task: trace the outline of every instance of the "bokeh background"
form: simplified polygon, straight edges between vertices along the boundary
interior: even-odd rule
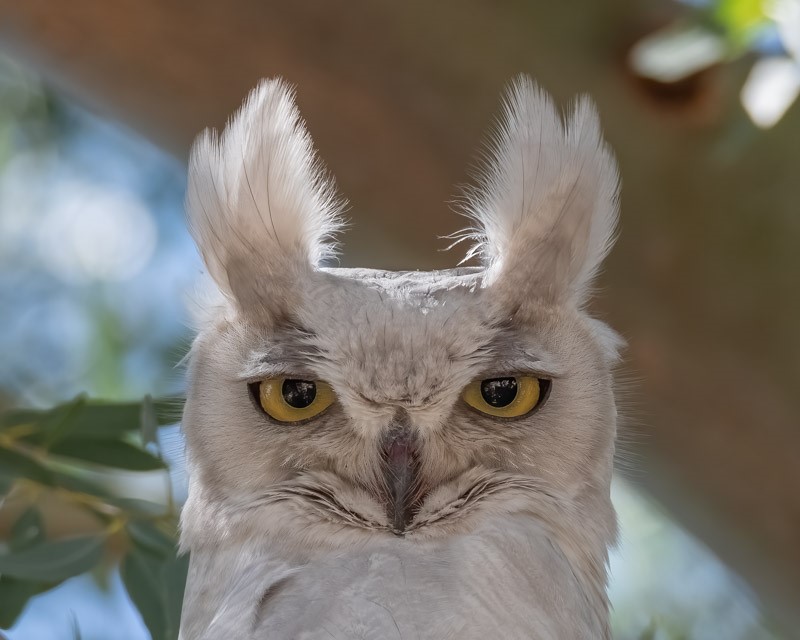
[[[440,239],[464,224],[449,208],[495,113],[503,85],[518,72],[530,73],[564,105],[579,91],[593,95],[621,165],[623,189],[621,237],[603,275],[595,312],[621,331],[629,343],[620,377],[623,423],[614,498],[621,517],[622,541],[611,562],[615,636],[624,639],[760,639],[800,638],[800,249],[800,4],[797,0],[624,0],[562,3],[526,1],[291,3],[198,0],[194,3],[0,0],[0,407],[50,408],[83,393],[102,400],[141,403],[143,396],[174,397],[184,392],[180,361],[191,341],[187,305],[203,271],[182,214],[186,154],[192,137],[206,125],[220,126],[259,77],[282,75],[298,86],[298,101],[322,155],[351,204],[352,231],[345,236],[342,264],[395,268],[451,267],[461,258]],[[82,491],[32,484],[1,455],[0,575],[12,554],[104,529],[104,551],[88,572],[62,580],[45,581],[16,607],[20,583],[0,580],[0,611],[22,610],[6,635],[13,640],[170,638],[135,586],[129,553],[142,539],[129,523],[155,523],[160,536],[174,534],[173,508],[186,496],[180,431],[167,417],[158,432],[124,435],[123,442],[149,452],[164,464],[99,463],[84,451],[60,457],[20,428],[34,420],[0,423],[0,448],[41,455],[44,466],[77,459],[83,477],[94,474],[126,498],[163,506],[166,512],[125,520],[123,536],[115,528],[131,503],[91,504],[93,520],[74,506]]]

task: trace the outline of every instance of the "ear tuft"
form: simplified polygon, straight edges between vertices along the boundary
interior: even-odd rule
[[[532,295],[553,299],[572,299],[579,305],[584,302],[589,284],[613,243],[618,213],[619,178],[615,160],[603,139],[596,110],[588,98],[580,98],[566,121],[560,115],[549,96],[523,75],[512,84],[505,99],[502,119],[492,138],[486,165],[482,170],[479,186],[466,194],[466,213],[476,224],[462,235],[477,241],[466,257],[481,256],[492,282],[502,278],[506,286],[520,295]]]
[[[334,235],[341,227],[342,201],[337,198],[332,181],[327,177],[315,155],[312,143],[294,102],[294,92],[280,79],[264,80],[254,89],[219,137],[214,130],[206,130],[198,136],[191,151],[187,195],[187,209],[191,231],[211,275],[226,296],[234,298],[240,308],[270,305],[275,297],[286,298],[286,288],[297,274],[312,270],[335,253]]]

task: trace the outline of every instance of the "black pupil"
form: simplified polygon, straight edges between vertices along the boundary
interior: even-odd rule
[[[316,384],[312,381],[289,379],[283,381],[282,390],[282,394],[285,401],[291,407],[300,409],[305,408],[312,404],[316,396]]]
[[[501,378],[484,380],[481,384],[481,393],[483,398],[490,406],[499,408],[507,406],[513,402],[517,395],[518,389],[516,378],[510,377],[508,378]]]

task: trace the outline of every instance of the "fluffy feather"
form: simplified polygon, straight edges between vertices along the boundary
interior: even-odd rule
[[[274,299],[294,276],[334,255],[334,235],[341,226],[342,203],[336,196],[332,181],[327,177],[315,155],[312,143],[294,102],[292,91],[281,79],[262,81],[253,91],[219,137],[214,130],[205,130],[196,140],[190,155],[187,201],[190,228],[210,273],[223,292],[245,308],[265,299]]]
[[[596,110],[588,97],[579,98],[566,122],[558,112],[550,97],[527,77],[522,76],[512,83],[505,98],[503,114],[492,138],[486,163],[481,172],[478,186],[467,193],[464,210],[476,225],[461,235],[476,242],[466,257],[480,256],[490,272],[490,279],[510,279],[509,286],[519,297],[528,293],[553,298],[572,298],[580,304],[585,298],[586,288],[612,245],[618,214],[619,179],[615,160],[603,139]]]
[[[532,518],[518,516],[504,520],[486,521],[472,532],[425,545],[399,543],[389,538],[334,554],[321,555],[310,562],[282,562],[275,553],[265,554],[260,548],[240,547],[235,551],[195,555],[188,583],[198,612],[183,630],[185,639],[214,640],[218,638],[336,640],[373,640],[412,638],[419,640],[481,640],[487,638],[553,640],[597,640],[606,634],[603,619],[585,602],[580,583],[587,577],[571,570],[560,549]],[[214,582],[203,589],[193,588],[196,574],[216,576]]]

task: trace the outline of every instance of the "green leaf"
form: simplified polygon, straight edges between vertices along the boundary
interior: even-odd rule
[[[0,447],[0,478],[11,480],[18,478],[24,478],[49,486],[53,484],[53,477],[50,471],[43,467],[39,462],[27,455],[20,452]]]
[[[16,552],[30,547],[42,542],[44,539],[44,528],[40,512],[36,506],[31,506],[19,517],[13,526],[11,532],[11,540],[9,545],[11,550]]]
[[[100,440],[89,438],[71,438],[57,443],[51,447],[51,452],[57,455],[118,469],[141,471],[155,470],[165,468],[165,464],[161,459],[138,447],[126,442],[117,440]]]
[[[77,423],[77,419],[86,404],[86,400],[85,396],[79,396],[72,401],[58,407],[48,413],[39,424],[44,444],[48,445],[63,438],[74,429]]]
[[[5,412],[0,415],[0,430],[29,423],[38,426],[37,432],[25,437],[25,440],[39,444],[46,444],[70,437],[106,439],[119,439],[123,434],[140,431],[142,424],[142,404],[137,402],[113,403],[91,400],[80,397],[71,402],[48,410],[17,409]],[[177,397],[151,401],[151,410],[157,426],[172,424],[180,420],[180,408],[182,400]]]
[[[167,637],[171,640],[178,638],[185,587],[188,573],[190,554],[184,554],[179,556],[173,556],[164,568],[165,578],[167,630]]]
[[[189,556],[185,555],[178,557],[174,553],[165,558],[153,554],[148,549],[137,544],[134,539],[134,546],[123,560],[120,571],[128,593],[141,615],[154,640],[174,640],[178,637],[183,597],[188,570]]]
[[[130,597],[137,608],[144,622],[151,634],[153,640],[167,640],[167,619],[164,586],[161,574],[163,560],[135,546],[124,558],[120,570],[123,582]]]
[[[24,580],[47,582],[58,582],[85,572],[99,562],[102,557],[105,538],[100,536],[81,536],[74,538],[44,542],[25,549],[0,555],[0,574]]]
[[[128,516],[136,518],[153,518],[168,515],[169,507],[163,503],[159,503],[135,498],[128,498],[115,495],[105,487],[101,485],[94,479],[87,479],[80,474],[80,470],[70,471],[53,471],[54,485],[75,492],[89,495],[98,498],[107,504],[115,506],[125,512]],[[102,516],[99,512],[95,515]]]
[[[41,439],[44,433],[49,433],[57,432],[72,420],[86,402],[85,396],[79,396],[73,400],[69,402],[48,410],[24,409],[13,409],[5,411],[0,415],[0,431],[23,425],[35,425],[37,429],[36,438]]]
[[[84,408],[70,433],[71,436],[85,438],[116,439],[125,433],[138,430],[140,425],[140,413],[141,409],[139,403],[106,403],[94,402]]]
[[[29,409],[13,409],[4,411],[0,416],[0,432],[13,427],[28,424],[38,424],[41,415],[40,411]]]
[[[106,498],[106,502],[118,507],[123,510],[129,515],[135,517],[158,517],[167,515],[170,510],[168,506],[164,504],[133,498],[121,498],[112,496]]]
[[[19,580],[3,574],[0,578],[0,628],[7,629],[12,627],[30,599],[35,596],[55,586],[54,584]]]
[[[79,468],[74,470],[53,470],[54,485],[73,492],[86,494],[103,499],[107,499],[113,497],[109,490],[94,480],[83,477]]]
[[[176,540],[163,532],[155,525],[151,522],[146,520],[132,520],[127,524],[126,529],[133,541],[138,545],[162,557],[167,558],[174,557],[177,547]]]
[[[0,499],[4,498],[8,494],[12,487],[14,483],[14,478],[8,477],[3,475],[2,471],[0,471]]]

